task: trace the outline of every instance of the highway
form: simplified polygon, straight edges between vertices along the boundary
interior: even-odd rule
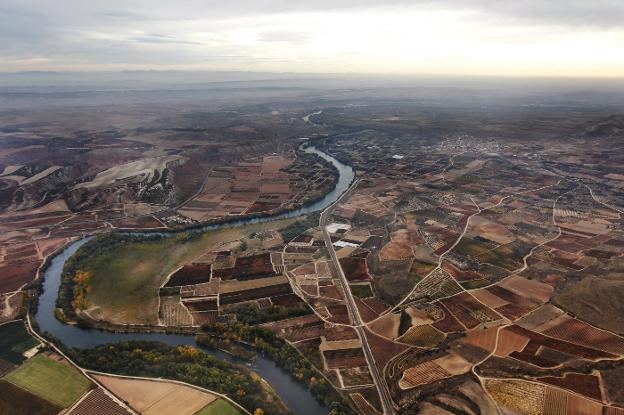
[[[381,401],[384,414],[389,415],[395,414],[394,405],[384,379],[380,373],[364,332],[363,323],[358,309],[353,296],[351,292],[346,278],[337,258],[329,233],[326,228],[328,219],[335,207],[357,184],[360,180],[356,180],[349,189],[340,198],[321,213],[320,220],[320,227],[322,231],[324,240],[329,252],[331,259],[334,264],[338,274],[340,282],[346,297],[346,304],[350,314],[353,319],[354,327],[362,341],[362,347],[374,382],[378,391]]]

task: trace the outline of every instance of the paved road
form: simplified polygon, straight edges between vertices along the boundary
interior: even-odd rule
[[[349,193],[351,189],[355,187],[357,180],[346,193],[333,204],[323,211],[320,217],[320,226],[323,234],[324,240],[329,252],[331,258],[339,275],[339,279],[346,296],[346,305],[354,321],[355,327],[362,341],[362,347],[375,384],[381,399],[384,414],[391,415],[395,413],[393,402],[383,376],[381,375],[365,335],[361,318],[353,296],[349,288],[348,282],[340,265],[329,234],[326,228],[328,219],[335,207],[343,197]]]

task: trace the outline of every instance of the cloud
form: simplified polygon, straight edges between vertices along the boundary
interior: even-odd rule
[[[591,48],[589,39],[600,43],[605,55],[614,55],[616,66],[620,64],[616,51],[624,31],[624,0],[317,0],[313,2],[301,0],[116,0],[99,1],[67,0],[56,2],[48,0],[1,0],[0,8],[0,70],[41,70],[114,64],[129,67],[159,65],[203,65],[220,69],[272,70],[271,63],[280,62],[279,70],[309,69],[330,71],[344,67],[376,67],[383,56],[389,66],[417,62],[419,58],[432,60],[427,65],[439,62],[449,65],[496,56],[498,50],[488,50],[490,44],[521,45],[528,60],[531,48],[542,43],[549,44],[537,59],[545,62],[562,38],[566,38],[566,47],[583,59],[583,49],[576,44]],[[429,34],[421,27],[432,21]]]
[[[259,36],[258,40],[265,42],[285,42],[295,44],[301,44],[305,42],[310,39],[310,34],[305,32],[298,31],[278,30],[274,30],[272,31],[268,31],[262,32]]]
[[[165,35],[161,34],[146,34],[141,36],[132,37],[127,40],[140,43],[166,44],[194,45],[203,45],[203,42],[178,39],[172,36]]]

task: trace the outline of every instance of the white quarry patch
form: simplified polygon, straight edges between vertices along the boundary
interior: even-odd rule
[[[338,241],[333,244],[333,245],[339,247],[352,247],[354,248],[359,246],[358,244],[350,242],[344,241]]]
[[[351,225],[347,224],[339,223],[334,223],[327,225],[326,228],[329,233],[335,233],[339,230],[343,230],[347,231],[351,229]]]
[[[154,176],[156,171],[160,172],[166,168],[169,164],[178,161],[184,160],[184,157],[174,155],[172,156],[165,156],[143,159],[128,163],[112,167],[97,174],[95,178],[91,181],[77,184],[74,188],[94,188],[112,185],[119,181],[137,177],[140,181],[151,181]]]

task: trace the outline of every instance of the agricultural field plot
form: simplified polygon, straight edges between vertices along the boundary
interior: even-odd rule
[[[193,263],[193,264],[184,265],[183,267],[173,273],[163,287],[171,287],[193,285],[210,282],[212,270],[212,264]]]
[[[0,359],[15,364],[19,364],[25,360],[23,353],[31,349],[40,343],[30,335],[26,329],[24,321],[18,320],[0,325]]]
[[[431,361],[427,361],[416,365],[405,370],[398,385],[403,389],[408,389],[431,383],[451,376],[451,374],[435,363]]]
[[[22,303],[24,299],[24,293],[20,291],[16,292],[0,295],[0,324],[14,320],[19,317],[22,312]]]
[[[99,375],[93,376],[113,393],[135,410],[145,415],[192,415],[217,399],[215,395],[187,386],[165,381],[157,381]]]
[[[16,369],[8,373],[3,379],[57,405],[65,408],[70,406],[89,390],[93,387],[92,383],[76,369],[64,360],[58,361],[42,354],[38,354],[24,363]],[[64,385],[59,389],[58,385]]]
[[[481,329],[474,330],[468,333],[461,341],[468,344],[478,347],[489,352],[495,352],[497,337],[500,344],[500,350],[504,350],[510,347],[502,344],[508,340],[502,335],[499,336],[499,327],[494,326]],[[528,340],[520,344],[524,345]],[[516,349],[512,345],[511,349]]]
[[[323,359],[325,363],[325,369],[328,370],[335,369],[354,368],[364,366],[366,365],[366,361],[363,350],[359,348],[351,348],[328,350],[322,351]]]
[[[353,295],[359,298],[369,298],[374,297],[374,295],[371,287],[370,284],[350,284],[350,288]]]
[[[373,381],[368,367],[364,366],[362,367],[348,368],[339,370],[340,374],[340,377],[342,381],[342,385],[346,388],[357,386],[372,385]]]
[[[22,286],[35,278],[37,270],[43,261],[36,251],[34,255],[30,255],[26,257],[16,258],[12,258],[7,255],[0,260],[0,294],[10,293],[19,290]]]
[[[366,415],[382,415],[374,406],[359,393],[353,393],[349,395],[349,396],[360,412],[361,414]]]
[[[500,330],[499,337],[499,346],[496,351],[496,355],[501,356],[507,355],[521,361],[529,363],[542,368],[551,368],[575,358],[593,361],[604,359],[614,359],[618,356],[594,348],[590,348],[566,341],[562,340],[558,340],[523,328],[519,326],[515,325]]]
[[[624,338],[612,334],[606,331],[595,328],[588,324],[572,318],[567,318],[558,324],[540,331],[543,334],[588,347],[596,348],[614,354],[624,355]]]
[[[372,322],[368,324],[368,327],[375,333],[385,338],[390,339],[394,339],[399,337],[399,332],[401,321],[401,314],[395,313],[389,313],[380,317]]]
[[[0,380],[0,414],[13,415],[56,415],[60,413],[63,408],[24,389],[4,380]]]
[[[428,348],[432,348],[436,346],[445,339],[445,335],[430,325],[423,325],[419,326],[412,326],[401,336],[396,339],[396,341],[419,347]]]
[[[214,271],[213,275],[224,280],[234,279],[238,280],[242,280],[260,278],[264,278],[276,275],[276,272],[273,265],[270,252],[263,253],[249,256],[241,256],[236,258],[233,268],[222,268]]]
[[[516,380],[508,380],[486,379],[485,384],[488,391],[501,408],[524,414],[581,415],[589,415],[616,414],[623,410],[619,408],[606,406],[594,400],[588,399],[556,387],[546,386],[531,382]]]
[[[240,410],[224,399],[219,398],[198,411],[193,415],[237,415],[241,414]]]
[[[100,388],[96,388],[90,392],[76,405],[68,412],[68,415],[130,415],[129,411],[114,400]]]
[[[600,385],[600,379],[596,376],[588,374],[571,373],[567,373],[560,377],[543,377],[535,379],[541,382],[556,386],[560,388],[575,392],[586,397],[600,401],[603,399]]]
[[[450,274],[439,268],[437,268],[427,277],[417,284],[414,291],[410,296],[410,300],[425,300],[428,302],[443,298],[450,297],[463,291],[461,287],[457,283]]]
[[[193,320],[189,311],[182,303],[179,296],[160,296],[159,314],[159,318],[162,324],[166,326],[184,326],[193,325]]]
[[[449,298],[440,301],[449,312],[468,329],[473,329],[476,327],[485,323],[491,323],[500,319],[499,315],[491,309],[478,302],[475,298],[468,293],[464,292]]]
[[[546,387],[534,383],[510,380],[500,380],[486,379],[485,386],[492,397],[500,406],[507,408],[518,413],[529,415],[541,415],[543,411]]]

